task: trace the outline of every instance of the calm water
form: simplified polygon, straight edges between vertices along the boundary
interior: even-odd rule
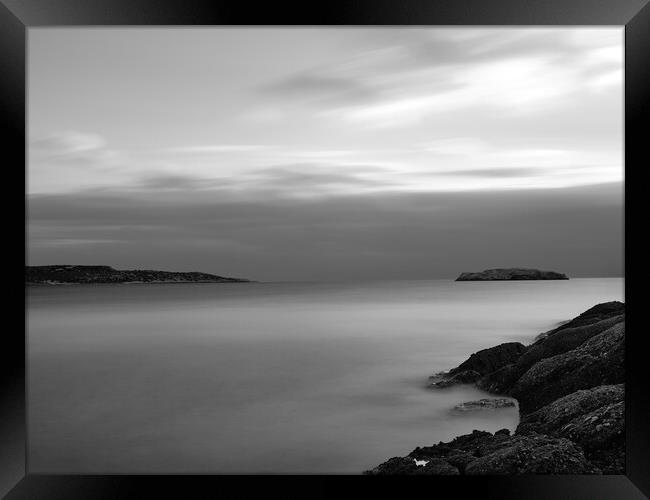
[[[29,400],[29,467],[32,472],[124,473],[145,472],[245,473],[250,472],[302,473],[319,472],[358,473],[391,457],[406,454],[416,446],[436,443],[475,429],[495,430],[517,426],[517,410],[506,409],[474,415],[454,415],[450,410],[456,404],[486,396],[469,385],[435,392],[425,388],[429,374],[453,367],[479,349],[507,341],[531,342],[534,336],[602,301],[623,300],[622,278],[537,282],[484,282],[421,281],[348,284],[188,284],[67,286],[30,288],[28,298]]]

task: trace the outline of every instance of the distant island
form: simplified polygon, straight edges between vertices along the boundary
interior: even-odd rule
[[[507,269],[490,269],[479,272],[463,272],[455,281],[495,281],[518,280],[568,280],[569,278],[564,274],[551,271],[543,271],[535,269],[509,268]]]
[[[70,284],[95,284],[118,283],[185,283],[189,282],[198,283],[235,283],[252,282],[246,279],[225,277],[199,272],[175,272],[151,270],[116,270],[109,266],[97,265],[48,265],[46,266],[26,266],[26,284],[30,285],[37,284],[49,285]]]

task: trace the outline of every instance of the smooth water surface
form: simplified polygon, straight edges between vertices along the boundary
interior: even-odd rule
[[[514,430],[518,420],[516,408],[457,415],[450,410],[458,403],[487,396],[469,385],[441,390],[426,389],[428,375],[454,367],[477,350],[508,341],[531,342],[536,335],[600,302],[623,299],[623,279],[615,278],[560,281],[500,282],[415,281],[351,283],[185,284],[78,285],[29,288],[28,293],[29,408],[28,421],[29,468],[31,472],[116,473],[316,473],[358,473],[421,445],[430,445],[476,429],[494,431],[506,427]]]

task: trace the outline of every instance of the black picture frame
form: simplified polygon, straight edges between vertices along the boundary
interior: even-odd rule
[[[628,332],[626,339],[626,475],[616,476],[567,476],[374,478],[365,476],[158,476],[87,476],[30,474],[26,458],[26,428],[25,315],[20,316],[19,296],[13,289],[20,273],[18,263],[7,266],[11,276],[7,318],[17,316],[19,321],[11,328],[6,320],[2,341],[0,416],[0,493],[9,499],[146,498],[160,492],[184,498],[208,496],[251,497],[254,488],[263,487],[266,495],[273,489],[287,497],[328,493],[338,496],[343,480],[345,487],[360,486],[367,495],[376,492],[404,495],[414,493],[410,488],[421,487],[430,494],[446,497],[445,491],[454,498],[581,499],[640,499],[650,497],[650,392],[645,385],[650,381],[650,364],[646,360],[646,343],[637,296],[630,297],[632,287],[646,275],[631,275],[631,204],[643,200],[643,174],[648,165],[645,147],[650,114],[650,7],[647,0],[346,0],[293,5],[270,2],[179,0],[0,0],[0,116],[5,143],[3,163],[16,177],[4,189],[13,207],[20,206],[20,187],[25,194],[25,168],[26,103],[26,29],[37,26],[208,25],[606,25],[625,26],[625,222],[625,289]],[[16,236],[10,233],[4,244],[17,253],[22,252],[24,269],[27,248],[14,244],[20,232],[17,209],[8,211],[16,225]],[[635,241],[636,257],[647,254],[641,237]],[[25,244],[25,226],[21,228]]]

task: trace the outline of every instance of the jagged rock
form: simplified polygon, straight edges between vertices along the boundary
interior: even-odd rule
[[[445,378],[439,379],[430,383],[428,387],[443,388],[458,384],[468,384],[476,382],[481,376],[481,374],[475,371],[471,370],[465,370],[457,373],[449,378]]]
[[[518,360],[526,350],[526,346],[518,342],[505,343],[473,353],[468,359],[449,372],[452,376],[462,371],[471,370],[475,371],[482,375],[486,375]]]
[[[510,393],[519,401],[520,411],[525,415],[534,411],[561,397],[581,389],[588,389],[596,386],[622,383],[624,379],[624,343],[625,325],[623,321],[596,335],[573,350],[542,360],[533,365],[517,382]]]
[[[396,475],[413,474],[418,466],[416,465],[415,460],[407,457],[394,457],[390,459],[371,470],[365,471],[364,474],[371,475]]]
[[[557,400],[550,404],[523,418],[516,430],[516,434],[544,433],[557,437],[566,437],[583,448],[586,457],[606,474],[624,474],[625,449],[624,392],[623,384],[596,387],[589,390],[580,390]]]
[[[519,403],[521,421],[513,437],[506,428],[493,434],[482,431],[460,436],[449,442],[426,447],[417,447],[406,459],[435,460],[429,472],[421,468],[417,473],[435,474],[442,461],[464,474],[624,474],[624,340],[625,334],[624,305],[619,302],[608,302],[594,307],[550,332],[527,348],[518,348],[509,356],[497,357],[479,356],[490,349],[475,354],[457,368],[432,377],[432,385],[439,387],[475,380],[477,386],[489,392],[516,397]],[[393,459],[395,465],[403,463],[410,467],[410,462]]]
[[[427,461],[427,463],[423,465],[418,465],[415,474],[418,475],[459,475],[460,473],[457,467],[451,465],[448,461],[432,459],[432,460]]]
[[[509,394],[520,377],[538,361],[569,351],[579,346],[587,340],[616,324],[624,321],[624,304],[615,301],[596,305],[572,320],[551,331],[545,333],[535,342],[526,348],[515,361],[483,376],[476,384],[479,388],[495,394]]]
[[[624,401],[624,384],[604,385],[585,390],[580,390],[558,399],[534,412],[523,416],[516,430],[516,434],[526,434],[534,432],[542,434],[556,435],[566,424],[597,409]]]
[[[477,387],[494,394],[507,394],[511,389],[519,378],[519,374],[515,364],[510,364],[484,376],[476,382]]]
[[[455,281],[491,281],[514,280],[566,280],[570,279],[565,274],[549,271],[542,271],[534,269],[510,268],[506,269],[499,268],[497,269],[490,269],[479,272],[463,272]]]
[[[501,392],[509,392],[520,377],[538,361],[573,350],[589,339],[625,320],[624,314],[600,320],[594,319],[593,323],[585,323],[574,327],[570,327],[551,333],[535,342],[526,349],[509,370],[506,377],[501,376],[499,387]],[[490,383],[486,380],[481,386],[486,386]],[[487,378],[492,382],[496,375]]]
[[[455,368],[446,372],[441,372],[431,377],[430,386],[435,387],[442,388],[461,383],[473,383],[478,382],[480,378],[516,361],[526,350],[526,346],[518,342],[509,342],[490,348],[484,349],[472,354],[468,359]]]
[[[600,470],[587,460],[582,450],[571,441],[567,439],[550,437],[543,435],[513,436],[495,446],[493,450],[468,464],[464,473],[468,475],[517,474],[600,474]]]
[[[515,407],[516,403],[514,400],[505,398],[484,398],[476,401],[465,402],[455,406],[454,410],[458,412],[465,412],[481,410],[490,410],[502,408]]]
[[[457,437],[450,442],[416,449],[407,457],[395,457],[368,472],[372,474],[462,474],[474,475],[481,474],[525,474],[529,473],[548,474],[597,474],[601,471],[587,460],[581,449],[570,440],[535,434],[520,436],[510,436],[508,430],[504,429],[494,434],[482,431],[474,431],[470,434]],[[416,466],[416,460],[420,463],[427,461],[426,466]]]
[[[586,457],[595,465],[600,467],[605,474],[623,474],[625,469],[625,440],[624,401],[604,406],[584,415],[580,415],[564,426],[556,434],[565,437],[578,444],[583,448]]]
[[[483,456],[497,444],[508,439],[509,434],[502,431],[494,434],[484,431],[475,430],[470,434],[462,435],[455,438],[448,443],[440,442],[436,445],[425,447],[417,447],[409,456],[420,459],[433,457],[438,458],[447,458],[450,454],[459,452],[468,453],[474,458]]]
[[[522,374],[536,362],[542,359],[551,357],[555,355],[567,352],[577,347],[590,338],[600,333],[625,320],[624,314],[623,314],[586,324],[562,329],[557,332],[553,332],[538,340],[529,347],[516,362],[516,367]]]
[[[456,475],[460,474],[459,470],[444,460],[434,458],[428,459],[424,465],[418,465],[414,459],[409,457],[394,457],[373,469],[364,473],[368,475]]]
[[[603,406],[586,414],[578,416],[558,430],[558,435],[563,436],[581,445],[585,450],[594,451],[602,450],[618,445],[617,441],[622,441],[624,437],[624,401]]]
[[[601,303],[594,306],[573,319],[563,323],[559,326],[547,332],[540,334],[539,338],[554,334],[565,329],[578,327],[598,322],[608,318],[624,314],[625,310],[625,304],[619,301],[610,301],[612,302]]]

